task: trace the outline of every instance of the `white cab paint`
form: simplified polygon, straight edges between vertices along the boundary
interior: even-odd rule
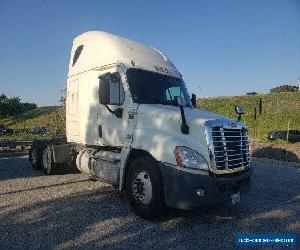
[[[125,162],[130,148],[142,149],[150,153],[156,160],[176,165],[174,150],[176,146],[186,146],[200,153],[210,162],[207,141],[205,137],[204,126],[205,122],[223,117],[197,109],[185,108],[186,119],[190,130],[188,135],[182,134],[180,130],[181,118],[179,107],[171,106],[143,104],[140,105],[133,103],[126,78],[126,71],[130,68],[137,68],[169,75],[181,79],[181,75],[170,60],[160,51],[118,36],[98,31],[92,31],[81,34],[74,39],[69,67],[67,87],[67,111],[66,117],[67,125],[66,129],[68,142],[72,142],[87,145],[102,145],[117,146],[122,147],[120,175],[120,187],[121,189]],[[105,74],[119,72],[125,93],[125,99],[123,105],[109,105],[112,110],[121,107],[124,111],[121,119],[109,112],[104,105],[100,104],[98,95],[99,87],[99,77]],[[73,59],[76,50],[80,46],[84,46],[77,61],[73,66]],[[99,137],[99,125],[102,125],[102,138]],[[129,119],[130,115],[134,119]]]

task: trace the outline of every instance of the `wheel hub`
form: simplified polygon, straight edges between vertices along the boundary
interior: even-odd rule
[[[134,197],[141,202],[141,203],[146,205],[150,203],[152,196],[152,185],[149,174],[146,172],[144,171],[140,171],[135,177],[132,185],[133,193]]]

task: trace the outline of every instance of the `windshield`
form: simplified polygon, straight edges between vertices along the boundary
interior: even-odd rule
[[[156,73],[139,69],[127,69],[127,80],[129,84],[130,91],[132,96],[133,102],[141,104],[155,104],[172,105],[176,105],[175,100],[175,96],[182,96],[185,101],[187,106],[192,107],[191,101],[184,82],[180,79]]]

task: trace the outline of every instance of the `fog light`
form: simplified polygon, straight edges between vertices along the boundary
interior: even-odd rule
[[[203,189],[196,189],[196,195],[199,196],[204,196],[205,192]]]

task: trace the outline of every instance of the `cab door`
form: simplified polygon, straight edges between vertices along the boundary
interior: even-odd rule
[[[115,72],[116,73],[109,73],[99,76],[99,95],[98,118],[98,142],[100,145],[113,146],[123,146],[125,141],[124,132],[123,115],[124,117],[124,108],[123,106],[125,98],[124,88],[119,73]]]

